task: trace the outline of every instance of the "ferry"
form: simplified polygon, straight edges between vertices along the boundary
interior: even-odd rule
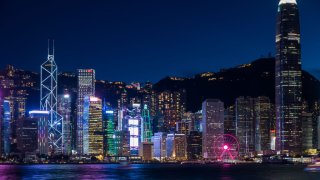
[[[311,172],[320,171],[320,160],[318,159],[315,163],[308,165],[305,169],[305,171]]]

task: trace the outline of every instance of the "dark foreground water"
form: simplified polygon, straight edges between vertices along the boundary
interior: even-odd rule
[[[132,165],[125,167],[118,165],[103,164],[93,165],[77,165],[69,164],[67,165],[0,165],[0,179],[60,179],[71,180],[84,179],[135,179],[139,180],[144,179],[148,180],[157,179],[197,179],[201,180],[206,179],[221,179],[225,180],[240,179],[248,180],[273,179],[277,180],[282,179],[288,179],[307,180],[311,179],[320,180],[320,173],[304,172],[304,166],[298,165],[273,165],[255,164],[233,165],[197,165],[193,166],[189,165],[165,165],[161,164],[155,165],[150,165],[146,164],[140,165]]]

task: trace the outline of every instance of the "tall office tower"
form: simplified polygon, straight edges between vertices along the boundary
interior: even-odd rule
[[[48,155],[49,153],[49,147],[48,142],[49,144],[48,131],[49,127],[48,126],[48,120],[50,117],[50,111],[40,111],[34,110],[36,111],[29,111],[30,118],[36,118],[38,121],[38,150],[40,155]]]
[[[156,115],[156,98],[155,94],[156,94],[154,90],[153,89],[153,84],[150,82],[146,82],[143,88],[142,89],[142,106],[147,105],[150,111],[150,116],[153,117]]]
[[[157,94],[157,111],[161,113],[163,115],[164,121],[164,129],[169,132],[175,130],[176,126],[175,127],[176,122],[180,121],[184,112],[185,112],[186,108],[186,100],[185,93],[186,92],[183,90],[172,92],[168,91],[165,91]]]
[[[142,119],[141,114],[141,109],[140,104],[133,104],[132,107],[128,108],[126,111],[126,113],[122,122],[123,123],[122,128],[123,126],[123,130],[131,132],[130,133],[130,152],[132,156],[138,156],[139,154],[139,146],[141,142],[141,138],[140,140],[141,134],[141,123]]]
[[[238,138],[240,147],[239,154],[241,156],[250,156],[252,152],[256,151],[255,150],[255,139],[254,112],[254,99],[249,97],[245,98],[246,97],[240,97],[236,99],[235,106],[235,110],[236,132],[236,137]]]
[[[41,83],[40,92],[40,110],[45,111],[49,111],[50,115],[48,121],[48,135],[49,151],[54,153],[55,152],[59,153],[62,149],[62,120],[61,116],[57,112],[57,96],[58,80],[57,76],[58,72],[58,68],[55,62],[54,57],[54,46],[51,53],[48,46],[48,55],[47,59],[41,66],[41,76],[40,85]]]
[[[79,69],[78,72],[78,85],[77,104],[77,119],[76,126],[77,136],[76,141],[77,150],[78,154],[83,154],[83,118],[84,104],[84,100],[85,96],[94,96],[95,92],[95,70],[91,69]]]
[[[101,99],[98,98],[93,96],[87,96],[84,98],[84,102],[83,123],[83,153],[89,155],[103,155],[103,138],[102,117],[102,103]]]
[[[276,44],[277,51],[276,56],[275,74],[276,78],[275,85],[276,116],[277,136],[276,147],[277,151],[285,152],[300,153],[302,149],[302,123],[301,119],[302,107],[302,101],[301,62],[300,31],[299,12],[296,0],[280,0],[278,11],[277,25]]]
[[[182,120],[177,122],[176,123],[176,132],[182,134],[188,135],[191,131],[194,131],[195,121],[195,114],[190,112],[184,112],[182,116]]]
[[[10,91],[10,95],[4,98],[9,102],[10,110],[10,122],[11,134],[10,132],[11,145],[10,150],[11,148],[11,152],[16,152],[17,148],[17,133],[16,131],[18,122],[21,118],[25,117],[26,109],[25,107],[26,103],[26,98],[20,96],[14,91]]]
[[[269,98],[261,96],[262,97],[255,98],[254,101],[254,115],[255,121],[254,119],[255,133],[255,150],[258,151],[266,151],[271,149],[271,131],[274,130],[273,124],[274,120],[274,107],[271,103]]]
[[[103,109],[103,142],[104,156],[115,156],[115,137],[114,119],[114,112],[111,107],[107,105],[104,102]]]
[[[58,96],[58,113],[61,115],[62,119],[62,153],[65,155],[71,155],[72,151],[72,128],[71,119],[72,115],[71,108],[71,97],[69,94],[66,94]]]
[[[125,87],[121,93],[120,98],[118,100],[118,108],[119,110],[127,108],[129,104],[128,95],[126,90]]]
[[[201,158],[202,156],[202,133],[197,131],[191,131],[189,135],[187,137],[187,149],[188,159],[191,160],[196,160]]]
[[[236,128],[235,123],[236,125],[235,121],[234,110],[234,106],[231,106],[225,109],[224,131],[225,134],[230,134],[235,136]]]
[[[149,105],[145,104],[142,111],[142,115],[141,128],[141,142],[151,142],[152,130],[151,124],[150,109],[149,111],[148,106]]]
[[[3,134],[1,135],[3,139],[3,154],[5,155],[9,155],[11,151],[11,127],[10,125],[11,121],[11,117],[10,102],[6,100],[4,100],[3,105],[3,121],[1,125],[2,125],[3,130],[2,132]]]
[[[155,133],[153,137],[152,135],[152,141],[154,145],[154,153],[153,151],[154,158],[160,161],[162,161],[165,157],[166,159],[166,137],[165,133],[161,132],[157,132],[159,133]]]
[[[119,131],[120,130],[116,130],[115,133],[115,154],[118,156],[130,156],[130,132],[125,130]]]
[[[166,157],[170,159],[174,159],[173,160],[175,159],[174,144],[174,136],[176,135],[172,134],[167,134],[166,141]]]
[[[175,159],[180,161],[183,160],[187,160],[187,136],[184,134],[175,134],[174,137],[174,149]]]
[[[301,116],[303,124],[302,125],[302,130],[303,134],[302,139],[302,150],[309,150],[313,148],[313,131],[317,130],[312,128],[312,113],[304,112],[302,112],[302,116]]]
[[[21,152],[27,154],[31,154],[35,155],[37,153],[38,147],[38,119],[36,118],[23,118],[19,120],[17,126],[17,149]]]
[[[3,100],[1,96],[1,93],[0,95],[0,156],[2,156],[3,152],[3,126],[2,128],[3,120]]]
[[[217,156],[216,155],[214,151],[215,140],[220,136],[224,135],[224,103],[219,100],[215,99],[206,99],[202,104],[202,118],[203,118],[202,122],[203,126],[202,137],[202,153],[204,158],[209,159],[213,159]]]

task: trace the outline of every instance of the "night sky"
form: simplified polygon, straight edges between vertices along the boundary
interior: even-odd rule
[[[249,62],[260,57],[275,53],[275,28],[278,0],[192,0],[111,0],[0,0],[0,67],[4,68],[8,63],[27,70],[39,71],[41,63],[45,61],[47,54],[47,38],[54,38],[56,43],[56,51],[55,58],[60,71],[74,71],[79,68],[92,68],[96,69],[97,78],[114,81],[150,81],[155,82],[168,75],[183,76],[191,76],[196,73],[207,71],[217,71],[221,68],[226,68]],[[303,68],[320,78],[320,0],[302,0],[298,2],[301,16],[302,46],[302,58]]]

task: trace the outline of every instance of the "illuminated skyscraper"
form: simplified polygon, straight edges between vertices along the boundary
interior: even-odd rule
[[[38,119],[36,118],[24,118],[20,119],[17,125],[17,148],[20,152],[25,153],[30,153],[35,155],[37,153],[38,147]]]
[[[177,91],[173,92],[169,91],[165,91],[157,94],[157,102],[156,106],[157,106],[156,110],[162,114],[164,119],[163,118],[164,122],[163,127],[164,125],[164,130],[168,132],[173,131],[176,129],[176,122],[180,121],[182,118],[182,116],[186,109],[186,98],[185,96],[186,94],[184,90],[180,90],[182,91]]]
[[[148,108],[147,104],[145,104],[142,111],[142,115],[141,128],[141,142],[151,142],[152,130],[151,123],[150,110]]]
[[[276,92],[275,96],[276,98],[276,121],[277,135],[276,150],[283,152],[294,152],[298,153],[301,152],[302,146],[302,124],[301,120],[302,106],[302,101],[301,97],[302,93],[301,72],[301,57],[300,34],[299,12],[296,0],[280,0],[278,11],[277,25],[276,44],[277,51],[276,54],[276,59],[275,74],[276,78],[275,87]]]
[[[48,140],[50,152],[61,152],[62,148],[62,120],[61,116],[57,112],[57,96],[58,80],[57,76],[58,72],[58,68],[55,62],[54,57],[54,46],[52,52],[50,52],[50,48],[48,46],[48,55],[47,59],[41,66],[41,77],[40,100],[40,110],[45,111],[49,111],[48,128]]]
[[[10,102],[6,100],[4,100],[3,105],[4,115],[3,116],[3,121],[1,125],[3,126],[3,130],[2,132],[3,134],[1,135],[3,139],[3,152],[5,155],[9,155],[11,151],[11,143],[10,139],[11,133],[11,126],[10,128],[11,117]]]
[[[15,91],[11,91],[10,94],[10,96],[5,97],[5,100],[9,102],[10,110],[10,125],[11,131],[10,135],[11,147],[11,152],[16,152],[17,148],[17,133],[16,133],[18,121],[22,118],[25,117],[26,109],[25,107],[26,103],[26,98],[20,96],[15,93]]]
[[[92,155],[103,155],[103,137],[102,118],[102,100],[96,97],[92,96],[88,97],[87,95],[84,100],[85,101],[84,105],[83,122],[83,154]]]
[[[78,94],[77,101],[77,131],[77,150],[79,154],[83,154],[83,118],[84,104],[84,100],[85,96],[94,96],[95,92],[95,70],[91,69],[79,69],[78,72],[78,91],[77,96]]]
[[[48,133],[48,120],[50,116],[50,112],[48,111],[40,111],[34,110],[36,111],[31,111],[29,112],[30,118],[36,118],[38,121],[38,151],[40,155],[48,155],[49,151],[48,140],[49,142]]]
[[[133,104],[132,107],[128,108],[126,111],[126,115],[124,116],[123,125],[123,130],[127,131],[127,129],[130,133],[130,152],[132,156],[138,156],[139,154],[139,146],[141,142],[141,123],[142,119],[141,114],[141,109],[140,104]]]
[[[111,107],[110,107],[105,104],[103,106],[103,137],[104,155],[113,156],[115,156],[115,136],[114,119],[114,112]]]
[[[58,113],[61,115],[62,119],[62,130],[63,128],[62,135],[62,153],[66,155],[70,155],[72,150],[71,141],[72,143],[72,136],[71,129],[72,131],[71,122],[71,98],[69,94],[66,94],[58,96]]]
[[[154,158],[155,158],[160,161],[164,159],[165,158],[167,154],[166,149],[167,151],[166,146],[166,135],[164,133],[160,132],[157,133],[156,132],[152,138],[152,141],[154,145],[154,154],[153,152]]]
[[[204,158],[209,159],[214,159],[216,155],[214,151],[214,143],[216,139],[220,136],[224,135],[224,103],[219,100],[215,99],[206,99],[202,104],[202,114],[203,112],[202,118],[203,118],[202,122],[203,126],[202,137],[202,153]]]

